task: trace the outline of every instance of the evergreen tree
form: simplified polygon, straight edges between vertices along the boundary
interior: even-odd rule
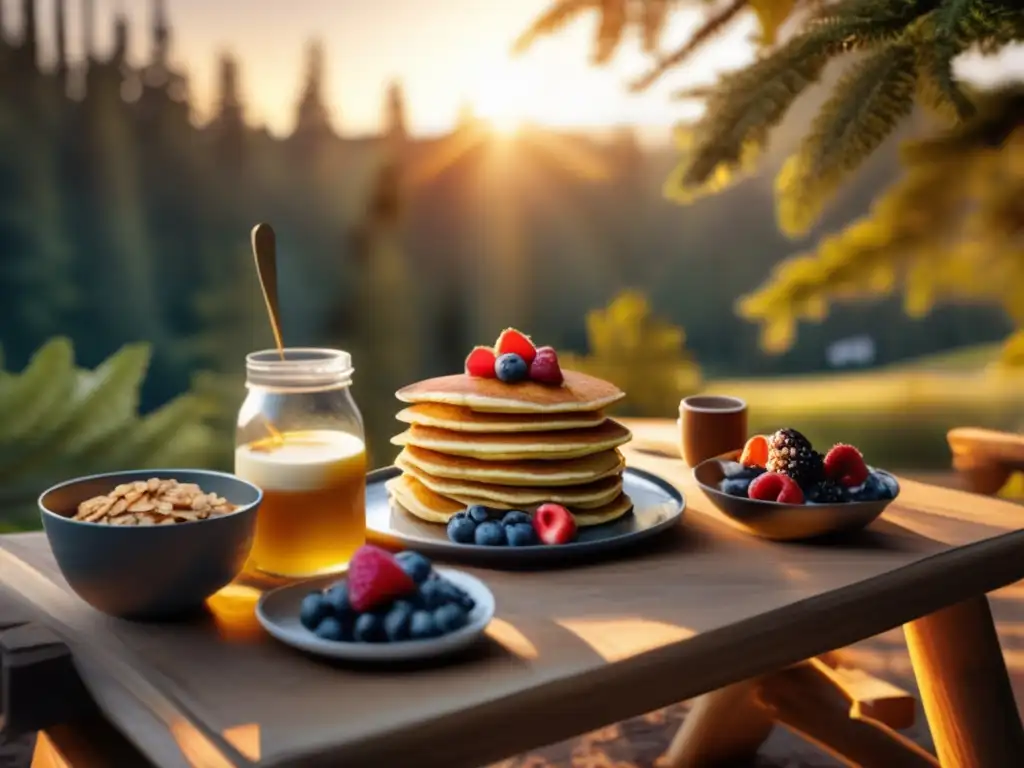
[[[905,177],[881,197],[871,216],[821,244],[817,253],[782,264],[768,284],[741,304],[742,314],[766,323],[765,345],[776,352],[790,346],[798,318],[821,318],[829,300],[889,292],[898,284],[906,289],[908,310],[921,314],[940,298],[996,300],[1024,329],[1024,254],[1020,249],[1024,171],[1020,147],[1024,124],[1019,87],[985,92],[957,79],[953,63],[963,52],[991,54],[1024,39],[1024,4],[1017,0],[736,0],[712,10],[694,34],[673,52],[659,54],[659,40],[671,11],[698,0],[558,0],[518,39],[515,50],[524,51],[538,37],[555,32],[577,17],[595,10],[601,14],[592,58],[607,63],[631,29],[638,28],[655,63],[631,88],[641,91],[684,62],[720,31],[750,12],[760,21],[760,54],[750,66],[723,75],[715,88],[680,93],[683,98],[701,98],[707,107],[702,117],[678,132],[685,157],[666,184],[666,194],[682,203],[718,191],[754,169],[775,128],[798,97],[819,80],[826,66],[837,60],[844,71],[795,154],[784,164],[776,183],[778,221],[788,236],[806,235],[838,188],[916,107],[924,107],[944,123],[936,135],[905,147]],[[780,27],[791,20],[796,31],[779,41]]]
[[[55,79],[42,75],[24,59],[11,57],[11,69],[4,72],[9,86],[0,89],[0,148],[18,148],[0,152],[0,331],[8,359],[15,365],[23,365],[35,347],[64,328],[78,296],[69,274],[72,257],[66,222],[66,200],[62,192],[58,157],[51,148],[60,141],[64,104]]]

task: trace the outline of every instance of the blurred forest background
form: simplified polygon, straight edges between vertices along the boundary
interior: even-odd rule
[[[899,467],[948,467],[944,430],[957,425],[1018,426],[1024,403],[1021,387],[979,372],[1014,326],[1002,308],[981,303],[943,306],[912,320],[896,296],[836,307],[821,323],[806,325],[787,352],[764,354],[756,325],[736,315],[736,301],[762,284],[779,261],[866,213],[876,193],[898,177],[897,144],[927,120],[915,114],[867,163],[810,231],[795,241],[778,232],[772,200],[772,178],[826,95],[813,88],[796,103],[772,142],[760,174],[684,208],[664,198],[661,187],[678,160],[674,146],[647,146],[628,128],[598,135],[525,125],[513,135],[497,132],[466,108],[451,133],[428,138],[409,134],[401,82],[380,94],[383,130],[378,135],[352,135],[333,119],[323,91],[324,57],[345,55],[310,42],[304,79],[295,83],[296,128],[285,138],[248,123],[240,92],[245,69],[228,54],[220,60],[216,115],[201,125],[194,120],[186,74],[171,67],[172,28],[162,3],[154,2],[147,61],[128,61],[126,18],[94,19],[85,11],[85,61],[68,62],[63,0],[53,2],[54,17],[38,18],[35,1],[23,0],[17,29],[0,15],[0,341],[0,510],[0,519],[31,518],[31,499],[46,484],[70,475],[137,465],[230,466],[235,414],[243,393],[245,353],[272,345],[248,247],[248,232],[256,221],[271,221],[277,232],[286,343],[347,348],[355,356],[357,392],[375,464],[391,460],[395,388],[418,378],[460,370],[466,352],[512,324],[627,388],[630,415],[672,416],[680,396],[704,387],[749,398],[759,430],[792,424],[816,439],[859,441],[874,463]],[[51,23],[59,46],[56,66],[41,66],[36,31]],[[114,24],[113,48],[98,51],[91,37],[94,24]],[[903,361],[963,348],[967,350],[908,364]]]

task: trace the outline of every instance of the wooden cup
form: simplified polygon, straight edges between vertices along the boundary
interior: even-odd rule
[[[685,463],[692,467],[707,459],[735,450],[743,448],[747,439],[747,404],[741,399],[725,396],[698,395],[685,398],[680,402],[680,450]]]

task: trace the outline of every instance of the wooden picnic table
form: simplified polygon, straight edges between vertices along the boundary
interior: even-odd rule
[[[703,696],[702,727],[719,730],[743,711],[747,683],[903,624],[941,765],[992,768],[1024,765],[1024,736],[985,594],[1024,578],[1024,532],[1017,530],[1020,507],[996,500],[904,480],[901,496],[868,531],[830,544],[781,544],[758,540],[735,530],[706,500],[675,453],[675,423],[665,420],[633,420],[634,442],[625,451],[629,463],[660,474],[686,493],[687,510],[680,528],[628,555],[570,568],[524,572],[469,569],[487,581],[497,599],[497,615],[479,649],[449,663],[381,670],[329,665],[294,652],[263,634],[251,613],[257,592],[241,585],[214,600],[211,618],[171,624],[130,623],[103,616],[75,597],[62,580],[42,533],[0,536],[0,637],[8,724],[59,730],[80,715],[95,735],[124,734],[136,759],[160,766],[407,766],[450,768],[477,766],[693,697]],[[929,764],[917,754],[904,765]],[[71,656],[52,650],[63,643]]]

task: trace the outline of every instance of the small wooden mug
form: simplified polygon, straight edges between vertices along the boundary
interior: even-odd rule
[[[692,467],[708,459],[730,451],[743,448],[747,439],[748,424],[747,420],[748,412],[747,405],[742,399],[726,396],[698,395],[685,398],[680,403],[679,433],[680,451],[685,463]]]

